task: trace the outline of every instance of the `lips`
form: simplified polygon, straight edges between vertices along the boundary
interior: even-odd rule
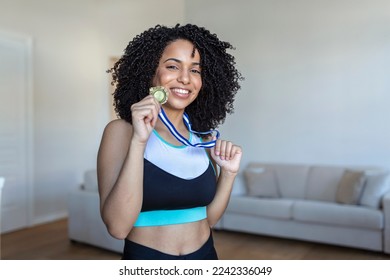
[[[172,93],[179,96],[184,97],[185,97],[189,96],[190,92],[189,90],[181,88],[172,88],[170,89],[171,93]]]

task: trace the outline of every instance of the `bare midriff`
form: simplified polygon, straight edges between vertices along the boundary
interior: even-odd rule
[[[128,240],[148,247],[167,254],[176,255],[183,255],[191,253],[202,247],[209,237],[210,233],[210,228],[207,219],[204,219],[195,222],[171,225],[143,227],[133,227],[130,233],[127,237]]]

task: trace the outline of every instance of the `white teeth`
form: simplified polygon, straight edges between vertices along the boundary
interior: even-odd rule
[[[189,94],[189,91],[184,89],[174,88],[176,89],[172,89],[172,91],[174,91],[180,94]]]

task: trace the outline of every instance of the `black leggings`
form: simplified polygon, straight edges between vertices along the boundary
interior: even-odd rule
[[[194,252],[184,255],[173,255],[164,253],[154,249],[131,241],[127,239],[125,239],[124,251],[123,252],[122,260],[219,260],[215,249],[211,232],[209,237],[202,247]]]

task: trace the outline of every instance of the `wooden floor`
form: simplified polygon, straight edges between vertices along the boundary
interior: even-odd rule
[[[213,231],[214,242],[220,259],[231,260],[235,259],[254,260],[365,260],[390,260],[390,255],[363,250],[299,241],[248,234],[224,231]],[[116,260],[120,259],[120,254],[101,249],[84,244],[70,242],[67,236],[67,219],[55,222],[1,235],[1,259],[6,260],[90,260]]]

